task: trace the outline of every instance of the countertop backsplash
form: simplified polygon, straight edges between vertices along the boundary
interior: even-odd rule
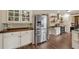
[[[21,28],[28,27],[28,25],[26,24],[22,24],[18,23],[20,24],[16,23],[14,24],[8,24],[8,28]]]

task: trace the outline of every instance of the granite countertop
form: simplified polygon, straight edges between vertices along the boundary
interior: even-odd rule
[[[13,32],[25,31],[33,30],[33,28],[9,28],[11,29],[7,29],[0,31],[0,33],[4,33]]]

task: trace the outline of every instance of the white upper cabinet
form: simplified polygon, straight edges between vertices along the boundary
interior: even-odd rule
[[[32,23],[32,18],[31,20],[32,15],[32,11],[28,10],[0,10],[0,18],[1,16],[0,21],[3,23],[26,23],[27,22]]]
[[[25,11],[27,10],[21,10],[21,23],[26,23],[27,22],[31,23],[32,19],[31,21],[32,14],[32,11],[27,11],[29,10]]]
[[[7,22],[16,23],[20,23],[20,11],[18,10],[8,10],[7,13]]]

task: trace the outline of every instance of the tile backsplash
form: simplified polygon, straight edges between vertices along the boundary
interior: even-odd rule
[[[3,23],[5,24],[0,24],[0,31],[4,29],[15,28],[24,28],[31,27],[33,26],[28,23],[13,23],[7,24],[9,23]]]
[[[8,28],[22,28],[29,27],[33,27],[31,26],[27,23],[16,23],[14,24],[8,24]]]

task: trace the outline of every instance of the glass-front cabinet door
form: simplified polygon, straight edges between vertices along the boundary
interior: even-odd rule
[[[30,22],[30,19],[31,15],[30,14],[30,10],[8,10],[8,22],[13,23],[25,23]]]
[[[21,10],[21,22],[29,22],[30,20],[30,12],[26,10]]]
[[[20,16],[19,18],[20,14],[20,11],[18,10],[8,10],[8,22],[20,22]]]

